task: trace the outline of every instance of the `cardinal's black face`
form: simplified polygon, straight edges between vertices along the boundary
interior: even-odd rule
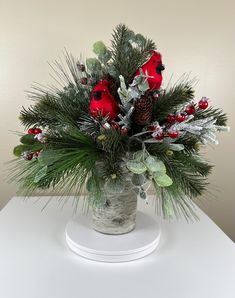
[[[98,101],[99,100],[101,100],[102,96],[102,91],[94,91],[93,93],[94,99]]]
[[[156,69],[156,73],[160,75],[161,75],[161,73],[165,68],[163,64],[161,63],[163,62],[158,62]]]

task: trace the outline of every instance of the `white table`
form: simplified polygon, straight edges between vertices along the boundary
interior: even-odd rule
[[[38,201],[34,197],[26,201],[21,198],[14,197],[0,213],[0,298],[116,298],[227,298],[235,298],[235,245],[202,211],[198,211],[201,218],[200,222],[188,224],[184,221],[162,222],[162,237],[158,250],[143,259],[127,263],[100,263],[84,259],[76,255],[68,249],[65,240],[65,227],[73,212],[71,199],[62,210],[58,206],[58,198],[54,198],[45,210],[41,212],[45,199]],[[146,206],[141,203],[140,208],[146,212],[153,212],[151,206]]]

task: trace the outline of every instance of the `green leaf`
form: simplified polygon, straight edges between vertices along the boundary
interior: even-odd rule
[[[102,63],[106,64],[111,58],[111,54],[110,51],[108,51],[104,54],[100,54],[99,53],[98,58]]]
[[[107,48],[103,42],[102,41],[98,41],[94,43],[93,46],[93,52],[97,55],[102,55],[106,54],[107,50]]]
[[[156,176],[154,177],[154,181],[156,182],[158,186],[163,187],[167,187],[171,185],[172,185],[173,181],[172,180],[167,174],[162,174],[164,175]]]
[[[169,148],[174,151],[181,151],[185,149],[183,148],[185,148],[183,144],[177,144],[171,143],[170,145],[169,143]]]
[[[86,184],[86,188],[88,192],[93,192],[94,188],[94,179],[92,177],[88,177],[90,178],[88,179]]]
[[[136,174],[140,174],[144,173],[147,169],[145,165],[140,161],[130,160],[132,161],[128,161],[126,165],[128,169],[132,172]]]
[[[47,165],[43,167],[37,172],[37,174],[35,175],[34,182],[34,183],[38,183],[46,174],[47,172]]]
[[[27,151],[31,151],[31,146],[27,145],[20,145],[16,146],[13,150],[13,154],[18,157],[20,157],[23,152]]]
[[[131,181],[133,185],[138,186],[140,186],[144,184],[146,180],[145,176],[143,174],[137,175],[139,174],[133,174],[132,179]]]
[[[140,161],[145,161],[143,160],[149,156],[142,150],[138,150],[140,151],[135,152],[133,156],[135,160]]]
[[[149,89],[149,85],[147,80],[143,80],[139,85],[138,83],[138,87],[140,91],[144,92],[148,90]]]
[[[94,58],[89,58],[85,60],[87,61],[86,62],[87,68],[91,71],[97,72],[101,71],[102,67],[101,68],[101,64],[98,59]]]
[[[27,145],[31,145],[35,143],[36,141],[34,137],[35,136],[31,134],[27,134],[25,135],[20,138],[20,142],[23,144]]]
[[[46,165],[51,165],[55,163],[56,161],[60,159],[63,154],[62,155],[61,150],[59,154],[56,150],[43,150],[40,154],[38,158],[39,162],[40,162]]]
[[[145,165],[147,166],[148,170],[152,172],[156,172],[160,174],[165,174],[166,172],[166,168],[163,162],[155,157],[151,156],[149,156],[145,161]]]

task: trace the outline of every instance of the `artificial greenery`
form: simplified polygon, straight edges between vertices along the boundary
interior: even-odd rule
[[[97,57],[86,59],[86,63],[65,52],[65,65],[61,62],[55,61],[52,65],[58,87],[43,87],[37,84],[28,95],[35,103],[28,108],[23,108],[20,115],[20,119],[25,128],[40,128],[43,132],[36,135],[30,134],[23,135],[20,140],[21,144],[14,148],[14,153],[18,158],[11,162],[12,181],[17,181],[25,193],[30,194],[39,189],[45,190],[51,188],[61,191],[65,194],[69,194],[73,189],[78,196],[85,187],[88,192],[88,200],[90,205],[102,204],[105,191],[119,193],[124,190],[126,175],[130,175],[134,190],[141,198],[146,199],[148,185],[153,183],[156,193],[156,206],[158,210],[164,217],[183,216],[188,219],[192,216],[196,217],[193,206],[192,199],[202,194],[207,189],[207,176],[211,173],[212,166],[201,157],[199,150],[201,145],[211,142],[216,143],[215,131],[225,130],[227,118],[222,110],[211,107],[207,109],[197,109],[195,115],[188,115],[183,123],[168,123],[168,115],[184,111],[186,106],[194,103],[193,81],[183,79],[168,89],[149,90],[148,80],[148,74],[140,71],[140,75],[135,76],[136,71],[149,59],[149,53],[156,49],[155,43],[150,39],[144,37],[140,34],[136,34],[123,24],[117,26],[113,33],[110,49],[100,40],[93,45],[93,50]],[[110,91],[120,107],[120,113],[115,121],[110,121],[108,116],[99,115],[95,118],[89,111],[90,100],[93,95],[92,90],[101,79],[110,80]],[[134,123],[135,103],[144,96],[153,97],[151,120],[142,126]],[[151,128],[154,125],[164,133],[164,139],[156,138]],[[176,138],[170,138],[166,133],[171,130],[181,132]]]

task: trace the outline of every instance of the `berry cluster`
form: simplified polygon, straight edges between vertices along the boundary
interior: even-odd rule
[[[168,115],[167,118],[167,125],[162,127],[157,123],[153,123],[148,129],[148,130],[153,132],[152,136],[153,136],[154,139],[159,141],[163,140],[165,136],[167,136],[173,139],[178,138],[180,134],[180,133],[176,128],[172,127],[172,125],[178,122],[179,123],[184,122],[187,118],[187,116],[195,114],[197,111],[197,109],[205,110],[208,106],[208,98],[204,97],[202,97],[202,99],[198,102],[198,106],[197,106],[193,103],[192,102],[189,106],[188,104],[183,111],[180,111],[173,114],[173,113]]]

